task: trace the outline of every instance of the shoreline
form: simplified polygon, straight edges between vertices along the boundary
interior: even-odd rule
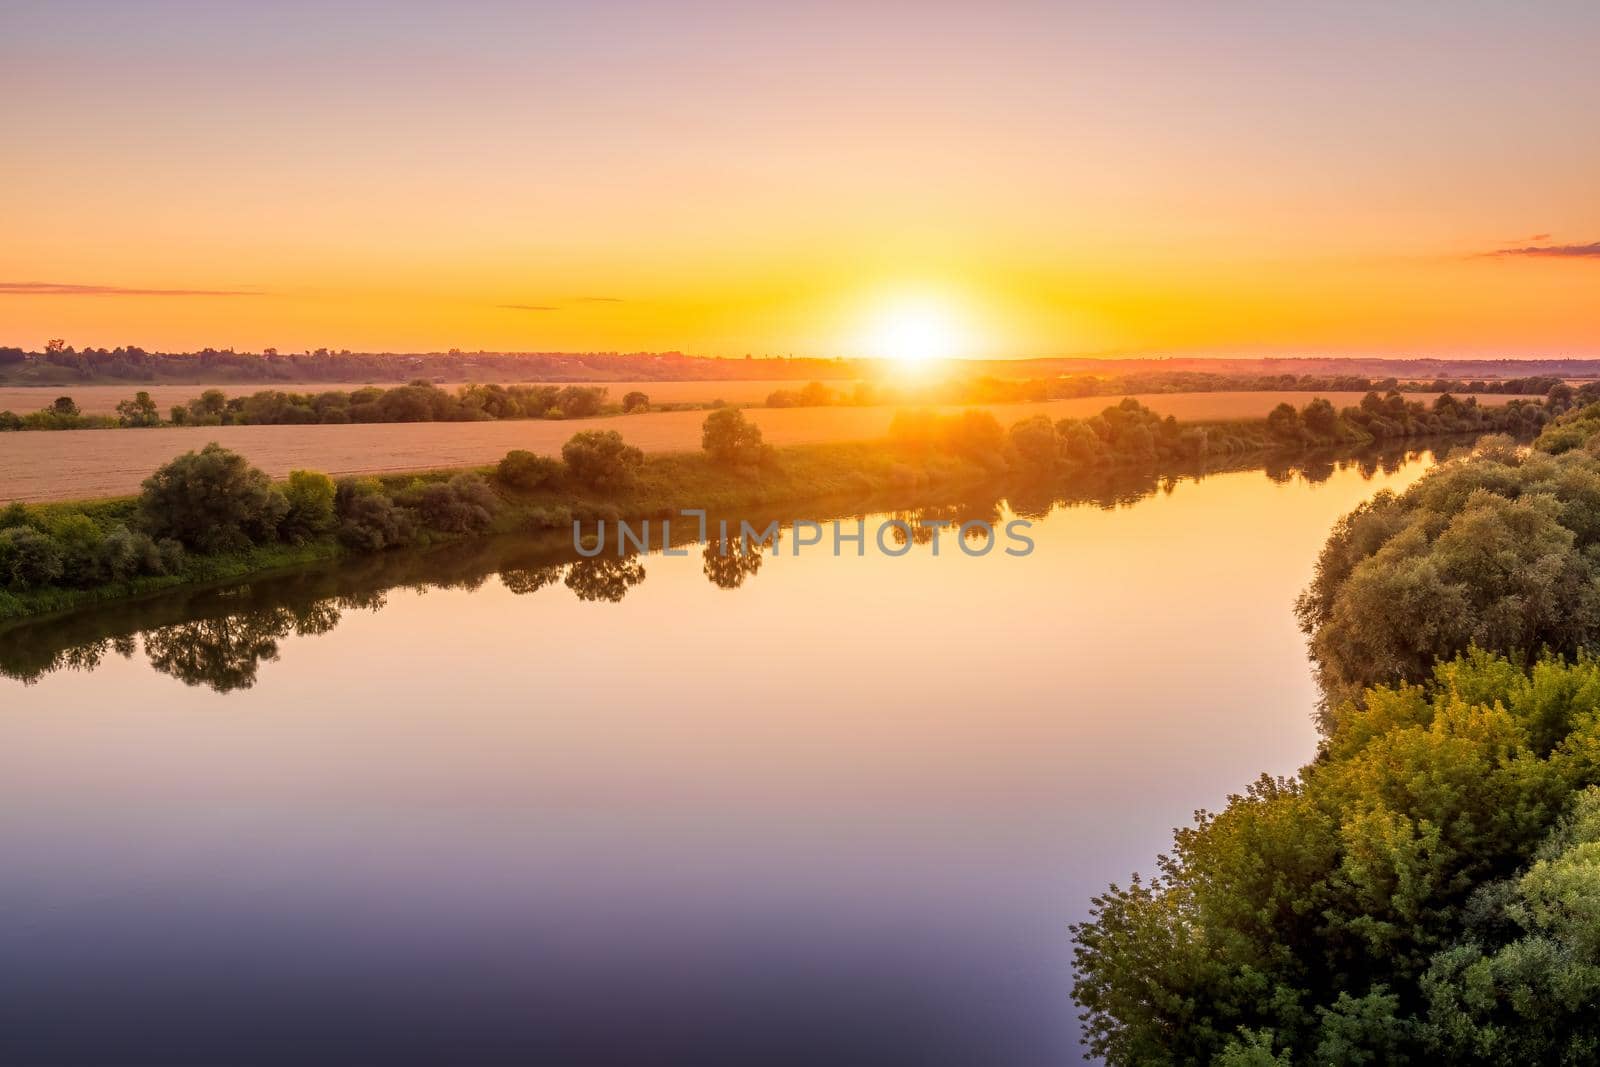
[[[283,574],[312,566],[426,551],[508,537],[542,539],[546,547],[569,540],[572,521],[591,527],[596,520],[641,522],[676,517],[685,507],[731,516],[805,504],[852,514],[872,502],[889,511],[910,501],[917,507],[980,490],[994,500],[1039,496],[1099,478],[1199,477],[1236,470],[1269,469],[1276,458],[1288,467],[1359,455],[1364,450],[1410,451],[1482,436],[1479,432],[1288,446],[1270,444],[1197,459],[1064,466],[1046,474],[1030,474],[945,453],[914,450],[886,441],[790,446],[775,450],[775,461],[758,469],[720,467],[698,453],[649,453],[633,487],[622,493],[588,490],[569,482],[533,491],[517,490],[496,480],[492,466],[456,467],[389,473],[374,479],[389,493],[411,486],[444,482],[460,474],[480,474],[493,486],[499,505],[488,528],[478,533],[426,532],[414,546],[368,552],[346,547],[331,532],[299,544],[275,543],[228,553],[187,555],[180,572],[78,588],[54,586],[17,593],[0,590],[0,634],[22,624],[67,616],[87,608],[131,602],[183,589],[200,589]],[[136,496],[31,504],[28,509],[46,521],[80,513],[103,525],[131,519],[137,512]]]

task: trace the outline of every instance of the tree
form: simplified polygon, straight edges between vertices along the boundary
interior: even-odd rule
[[[284,492],[288,507],[280,528],[280,536],[295,543],[313,539],[330,531],[336,522],[334,505],[336,490],[334,483],[327,475],[311,471],[297,470],[290,473]]]
[[[498,500],[485,481],[474,473],[455,474],[448,482],[433,482],[414,487],[401,496],[401,503],[413,509],[423,523],[430,528],[448,533],[474,533],[488,530],[498,506]]]
[[[1503,657],[1476,651],[1441,665],[1425,685],[1370,690],[1364,713],[1341,716],[1320,756],[1292,779],[1262,778],[1216,813],[1200,812],[1193,826],[1178,831],[1156,878],[1113,887],[1096,899],[1091,920],[1076,927],[1077,999],[1083,1007],[1091,1049],[1111,1064],[1269,1062],[1260,1052],[1289,1063],[1514,1062],[1476,1050],[1458,1058],[1428,1013],[1426,992],[1439,985],[1435,1004],[1458,1004],[1449,987],[1460,988],[1489,1012],[1504,1012],[1517,1002],[1488,996],[1478,975],[1454,982],[1469,969],[1463,946],[1500,944],[1506,923],[1474,919],[1494,911],[1498,880],[1546,854],[1541,844],[1600,769],[1566,755],[1600,743],[1600,662],[1543,660],[1526,672]],[[1582,874],[1538,876],[1542,891],[1591,943],[1600,906],[1591,851]],[[1588,994],[1571,1001],[1555,991],[1529,1004],[1528,1037],[1562,1038],[1548,1023],[1567,1008],[1588,1012]],[[1254,1060],[1217,1058],[1252,1045],[1258,1050]],[[1531,1057],[1524,1062],[1588,1062]]]
[[[138,391],[132,399],[122,401],[117,404],[116,411],[123,426],[131,427],[148,427],[159,426],[161,421],[158,408],[147,391]]]
[[[1339,416],[1331,402],[1324,398],[1314,398],[1305,406],[1300,415],[1300,421],[1309,432],[1318,438],[1331,439],[1337,437],[1339,429]]]
[[[1025,468],[1038,473],[1047,473],[1053,469],[1060,454],[1061,446],[1055,428],[1047,416],[1038,415],[1017,423],[1010,430],[1011,445]]]
[[[213,442],[198,452],[189,452],[169,462],[144,481],[139,503],[145,522],[156,537],[170,536],[188,548],[209,552],[235,550],[272,541],[289,506],[284,494],[272,485],[267,475],[247,462],[244,457]]]
[[[562,447],[562,458],[571,474],[582,485],[601,492],[618,491],[630,488],[636,475],[643,465],[643,454],[639,449],[625,444],[617,431],[585,431],[575,435]]]
[[[1335,527],[1317,563],[1312,583],[1295,604],[1329,708],[1358,695],[1363,687],[1380,682],[1423,681],[1436,659],[1447,658],[1471,645],[1528,657],[1544,647],[1570,653],[1600,643],[1600,463],[1581,450],[1553,457],[1538,451],[1528,455],[1488,437],[1474,454],[1440,464],[1401,495],[1383,494],[1349,514]]]
[[[81,413],[79,407],[70,396],[60,396],[55,399],[47,410],[56,416],[67,417],[78,417]]]
[[[764,450],[760,428],[746,418],[741,409],[729,407],[712,411],[703,422],[702,448],[714,463],[730,466],[754,465],[762,460]]]
[[[1278,405],[1270,412],[1267,418],[1269,433],[1275,438],[1285,441],[1293,441],[1302,438],[1299,414],[1292,405],[1285,402]]]
[[[622,402],[622,409],[624,413],[647,412],[651,409],[648,395],[641,391],[630,391],[624,395]]]
[[[512,450],[499,462],[495,476],[504,484],[523,490],[535,490],[552,484],[561,477],[563,470],[561,462],[551,457],[541,456],[527,450]]]

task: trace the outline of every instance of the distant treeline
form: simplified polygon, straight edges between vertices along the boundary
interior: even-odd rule
[[[185,353],[151,352],[136,346],[76,349],[54,340],[38,351],[0,346],[0,381],[18,384],[63,384],[104,381],[159,382],[317,382],[408,381],[416,378],[572,381],[712,380],[857,377],[861,372],[856,366],[837,359],[708,359],[677,353],[499,353],[454,351],[414,354],[318,350],[301,353],[282,353],[270,348],[258,354],[211,348]]]
[[[1536,377],[1495,380],[1436,379],[1424,382],[1402,381],[1392,377],[1379,379],[1357,376],[1304,375],[1248,376],[1193,372],[1175,372],[1109,376],[1079,375],[1058,378],[1006,379],[984,376],[916,386],[879,382],[860,382],[838,387],[816,380],[799,389],[776,389],[765,399],[766,406],[776,408],[893,404],[973,404],[1035,402],[1086,397],[1219,392],[1410,392],[1466,394],[1502,394],[1543,397],[1553,389],[1566,398],[1576,394],[1585,401],[1600,399],[1600,383],[1587,383],[1576,391],[1557,377]]]
[[[1428,405],[1391,392],[1385,397],[1371,391],[1359,405],[1339,410],[1324,398],[1315,398],[1299,409],[1283,402],[1263,420],[1184,422],[1159,415],[1132,397],[1089,418],[1067,418],[1053,422],[1043,414],[1016,423],[1001,442],[998,423],[987,412],[971,411],[949,416],[926,412],[900,413],[891,425],[891,440],[915,448],[939,447],[981,459],[991,457],[1028,471],[1046,472],[1111,464],[1151,464],[1176,460],[1191,461],[1276,448],[1352,444],[1434,435],[1499,432],[1531,435],[1568,407],[1568,401],[1512,401],[1504,406],[1486,407],[1445,393]]]
[[[304,393],[270,390],[230,398],[220,389],[210,389],[184,404],[174,405],[165,421],[146,390],[118,404],[115,415],[84,415],[70,396],[60,396],[44,409],[22,415],[0,410],[0,431],[129,427],[428,422],[443,421],[464,422],[509,419],[559,419],[651,411],[649,396],[637,390],[625,394],[620,404],[608,403],[608,389],[599,386],[553,385],[468,385],[449,392],[421,379],[401,387],[367,386],[357,390]],[[663,410],[697,407],[701,405],[669,404]]]

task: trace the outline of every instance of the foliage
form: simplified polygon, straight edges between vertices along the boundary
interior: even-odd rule
[[[117,416],[121,425],[131,427],[150,427],[159,426],[161,422],[160,413],[155,403],[147,391],[140,391],[131,399],[119,402],[116,407]]]
[[[639,413],[648,412],[651,406],[648,395],[644,392],[635,390],[625,394],[622,400],[622,412],[627,413]]]
[[[625,489],[632,485],[635,476],[643,464],[643,454],[639,449],[625,444],[620,434],[615,431],[596,431],[577,433],[562,446],[562,458],[569,471],[579,484],[595,490],[612,491]]]
[[[273,540],[289,506],[284,495],[263,472],[249,464],[244,457],[213,442],[198,452],[192,451],[174,459],[146,479],[139,503],[146,523],[155,535],[171,537],[189,548],[205,552],[233,550]]]
[[[283,491],[288,505],[287,511],[279,527],[279,536],[292,543],[302,543],[327,533],[335,524],[335,498],[336,490],[333,480],[323,473],[301,470],[291,471]]]
[[[1544,647],[1569,654],[1600,641],[1600,462],[1584,451],[1524,453],[1506,438],[1487,438],[1472,452],[1439,465],[1402,494],[1382,493],[1344,517],[1334,529],[1318,560],[1312,582],[1295,606],[1330,707],[1376,682],[1421,681],[1435,662],[1475,645],[1528,658]]]
[[[511,450],[499,463],[496,470],[496,477],[505,485],[524,490],[534,490],[553,484],[561,477],[563,470],[561,462],[551,457],[541,456],[528,450]]]
[[[499,504],[498,499],[485,481],[476,474],[462,473],[454,476],[447,482],[434,482],[412,486],[399,496],[399,502],[415,511],[422,524],[431,529],[455,534],[478,533],[488,530]]]
[[[702,447],[713,462],[728,466],[748,466],[761,462],[766,452],[760,428],[748,420],[741,409],[729,407],[712,411],[703,422]]]
[[[1321,757],[1291,779],[1262,778],[1218,813],[1200,812],[1193,827],[1179,830],[1156,878],[1113,887],[1096,899],[1091,920],[1075,928],[1079,1000],[1093,1050],[1111,1063],[1286,1063],[1511,1062],[1524,1054],[1533,1062],[1585,1062],[1594,1032],[1590,1002],[1600,889],[1594,844],[1595,802],[1575,794],[1600,782],[1600,661],[1544,659],[1525,672],[1503,656],[1472,650],[1437,667],[1425,684],[1371,689],[1362,706],[1343,705]]]

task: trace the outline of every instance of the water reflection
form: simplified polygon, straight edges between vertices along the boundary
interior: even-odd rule
[[[646,557],[608,550],[594,558],[581,558],[563,537],[489,540],[428,550],[372,555],[231,586],[184,590],[0,630],[0,675],[31,684],[58,670],[93,671],[112,655],[132,660],[141,645],[151,667],[185,683],[225,693],[254,686],[262,665],[278,659],[280,640],[330,633],[348,612],[381,610],[390,589],[477,589],[494,576],[514,595],[546,594],[560,584],[581,602],[619,602],[647,578]],[[1105,471],[1052,483],[1013,484],[955,499],[934,498],[896,509],[886,501],[870,501],[814,518],[899,520],[909,526],[914,546],[930,546],[936,532],[924,522],[1001,524],[1007,512],[1036,521],[1063,507],[1128,508],[1156,494],[1171,495],[1187,482],[1198,482],[1212,474],[1259,468],[1272,483],[1322,483],[1339,471],[1354,470],[1367,479],[1419,460],[1437,460],[1461,441],[1440,444],[1376,447],[1346,453],[1320,452],[1271,459],[1267,462],[1161,472]],[[780,545],[734,537],[708,540],[700,549],[704,577],[720,589],[739,590],[760,573],[765,555]],[[691,529],[680,523],[673,528],[672,548],[698,543]],[[906,543],[906,529],[895,527],[892,536],[897,546]],[[774,515],[752,523],[760,530]]]

